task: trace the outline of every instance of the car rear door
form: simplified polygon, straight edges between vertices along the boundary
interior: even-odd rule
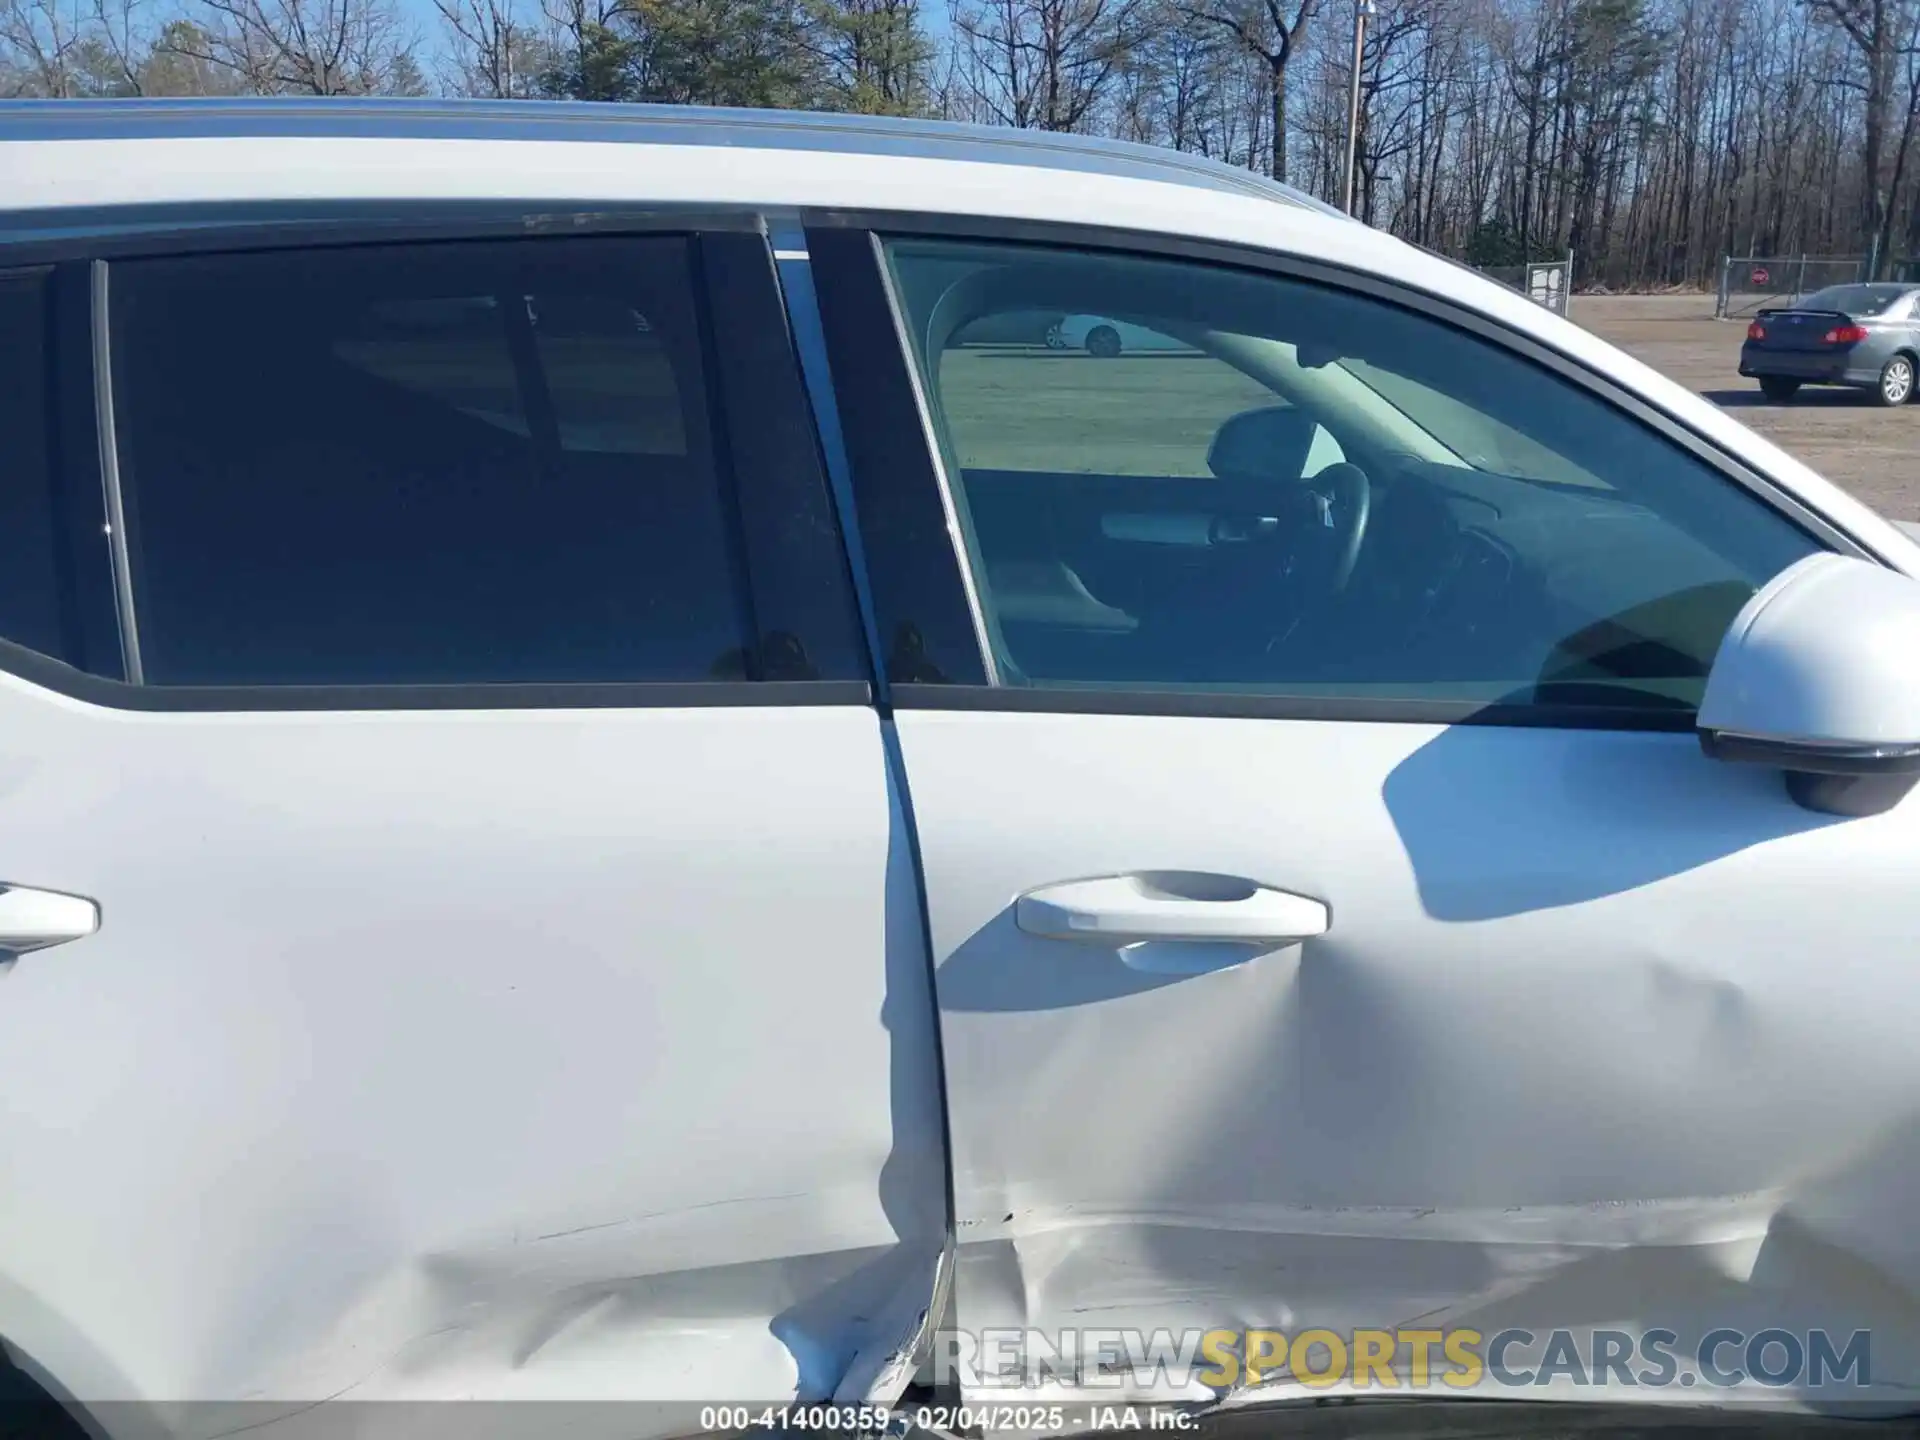
[[[1874,1329],[1873,1383],[1911,1384],[1911,1295],[1920,1259],[1894,1198],[1920,1165],[1910,1118],[1920,986],[1903,960],[1920,922],[1920,807],[1848,822],[1798,809],[1775,775],[1704,758],[1692,715],[1720,634],[1756,586],[1807,552],[1849,543],[1756,475],[1594,374],[1482,315],[1313,259],[1098,232],[880,221],[866,234],[844,219],[810,233],[927,890],[953,1149],[959,1378],[981,1397],[1025,1366],[1090,1398],[1171,1393],[1137,1369],[1096,1380],[1096,1344],[1112,1359],[1162,1329],[1189,1362],[1207,1329],[1281,1331],[1260,1372],[1202,1362],[1172,1394],[1350,1390],[1356,1330],[1576,1331],[1674,1332],[1678,1383],[1708,1328]],[[948,342],[980,313],[1007,305],[1127,316],[1205,338],[1206,358],[961,352]],[[1269,482],[1164,460],[1174,450],[1203,462],[1247,384],[1329,426],[1345,458],[1314,477],[1276,455]],[[1046,611],[1025,581],[1040,566],[1079,602]],[[1372,1384],[1408,1384],[1415,1351],[1397,1343]]]
[[[149,235],[14,258],[0,282],[0,327],[10,366],[0,701],[0,862],[11,924],[40,890],[70,942],[9,956],[0,990],[0,1331],[16,1355],[112,1427],[162,1405],[186,1434],[246,1429],[332,1398],[639,1400],[599,1418],[626,1436],[699,1430],[701,1405],[859,1394],[917,1332],[947,1229],[936,1066],[915,887],[837,537],[766,243],[754,218],[582,220],[564,239],[529,238],[516,215],[430,228],[415,211],[403,242],[381,227]],[[356,1426],[420,1418],[397,1405],[360,1412]]]

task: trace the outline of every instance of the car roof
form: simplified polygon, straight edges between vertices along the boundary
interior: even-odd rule
[[[887,117],[808,112],[552,101],[415,100],[335,97],[0,101],[0,147],[34,142],[185,140],[329,140],[574,142],[968,162],[1160,182],[1269,201],[1346,219],[1336,208],[1258,173],[1190,153],[1092,136]]]

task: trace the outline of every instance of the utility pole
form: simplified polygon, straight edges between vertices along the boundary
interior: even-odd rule
[[[1352,66],[1350,84],[1343,208],[1350,215],[1355,212],[1355,183],[1361,96],[1361,73],[1367,20],[1374,12],[1374,0],[1355,0]]]

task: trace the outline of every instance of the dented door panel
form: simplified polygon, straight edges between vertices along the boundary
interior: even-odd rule
[[[1875,820],[1838,821],[1797,808],[1772,773],[1708,761],[1690,735],[1168,717],[900,711],[926,869],[954,1148],[958,1316],[963,1330],[1205,1329],[1604,1327],[1675,1330],[1682,1353],[1713,1327],[1872,1330],[1872,1395],[1899,1398],[1920,1382],[1920,1248],[1901,1210],[1920,1175],[1920,978],[1909,965],[1920,926],[1920,812],[1911,803]],[[1203,973],[1157,973],[1110,947],[1023,934],[1012,898],[1061,878],[1171,869],[1237,876],[1325,901],[1328,934]],[[1308,1393],[1281,1377],[1238,1401]]]
[[[101,899],[99,933],[16,961],[1,981],[0,1046],[9,1070],[0,1137],[11,1179],[0,1191],[0,1335],[112,1427],[156,1417],[177,1434],[217,1434],[340,1399],[684,1400],[695,1408],[621,1407],[604,1418],[624,1435],[694,1431],[700,1402],[821,1397],[872,1381],[920,1321],[947,1230],[937,1082],[915,887],[874,713],[868,707],[182,715],[101,711],[0,675],[0,729],[12,760],[0,812],[0,872]],[[360,1417],[406,1424],[404,1405]]]

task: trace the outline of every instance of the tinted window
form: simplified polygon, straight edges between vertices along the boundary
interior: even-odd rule
[[[51,341],[45,276],[0,273],[0,353],[6,356],[5,383],[0,385],[0,436],[4,437],[4,458],[0,458],[0,637],[52,656],[73,660],[63,632],[53,469],[53,415],[50,369]]]
[[[1804,298],[1793,308],[1836,311],[1857,318],[1871,317],[1886,313],[1913,293],[1910,287],[1893,284],[1856,284],[1828,287]]]
[[[1597,397],[1508,350],[1413,312],[1331,288],[1234,269],[1097,252],[901,241],[888,249],[955,493],[953,499],[999,671],[1008,683],[1618,705],[1683,710],[1694,705],[1727,624],[1759,585],[1816,546],[1769,506]],[[1102,316],[1118,330],[1121,347],[975,347],[962,337],[1002,310]],[[1126,337],[1150,330],[1177,343],[1133,350]]]
[[[940,384],[947,427],[956,456],[962,467],[1124,475],[1206,476],[1208,451],[1221,422],[1247,408],[1278,403],[1275,396],[1242,372],[1175,337],[1103,316],[1072,315],[1024,338],[1012,315],[970,324],[940,356]],[[1341,457],[1337,442],[1322,430],[1303,462],[1310,474]]]
[[[746,628],[728,522],[731,489],[716,462],[685,243],[673,238],[354,248],[149,261],[114,270],[115,396],[144,664],[151,683],[383,683],[695,680],[741,676]]]
[[[685,457],[688,453],[682,406],[671,360],[661,336],[644,316],[608,295],[531,294],[519,297],[553,409],[559,449],[564,451]],[[467,415],[527,440],[534,438],[509,338],[509,323],[494,295],[370,303],[334,345],[335,356],[364,373],[439,400]]]

